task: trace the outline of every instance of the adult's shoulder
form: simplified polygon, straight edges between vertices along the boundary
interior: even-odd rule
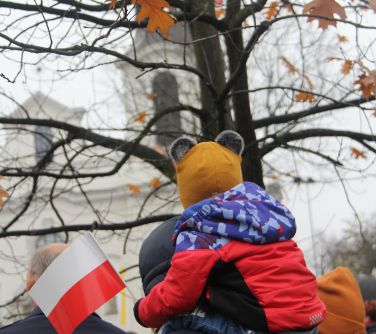
[[[178,220],[180,216],[175,216],[177,217],[173,217],[157,226],[149,235],[144,241],[141,248],[141,252],[146,250],[150,245],[152,243],[156,241],[167,240],[171,241],[171,237],[173,232],[175,228],[176,223]]]
[[[85,321],[80,324],[75,331],[76,334],[93,334],[91,333],[100,334],[104,334],[108,333],[115,334],[125,334],[127,333],[110,323],[106,321],[101,318],[96,314],[92,314],[92,315],[88,317]]]
[[[55,334],[56,332],[53,328],[51,324],[39,308],[36,308],[30,315],[24,319],[4,327],[0,329],[0,334]],[[105,334],[109,333],[114,334],[126,334],[124,331],[108,322],[105,321],[95,314],[92,314],[80,324],[77,328],[74,333],[77,334]]]
[[[22,334],[26,333],[31,334],[51,334],[55,333],[54,329],[48,320],[39,308],[36,308],[33,312],[24,319],[11,324],[0,328],[0,334]]]
[[[144,241],[141,247],[139,255],[139,268],[143,284],[144,292],[148,293],[152,287],[163,279],[169,268],[171,259],[174,253],[175,248],[172,239],[172,234],[179,216],[170,219],[157,226]]]
[[[147,258],[157,250],[162,253],[163,257],[167,256],[170,257],[174,251],[174,244],[171,238],[177,221],[179,218],[178,216],[170,219],[157,226],[149,235],[144,241],[141,247],[139,256],[141,262]]]

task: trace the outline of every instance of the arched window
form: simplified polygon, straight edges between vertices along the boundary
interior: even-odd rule
[[[50,149],[52,144],[53,135],[50,127],[48,127],[39,125],[36,127],[35,134],[35,153],[37,161],[40,161]],[[52,161],[52,157],[50,157],[48,162],[47,160],[46,163],[47,164]]]
[[[168,72],[160,72],[155,77],[153,81],[153,87],[155,112],[158,113],[163,111],[170,107],[173,107],[179,105],[179,98],[178,85],[175,76]],[[174,139],[180,136],[182,132],[181,125],[181,118],[179,112],[174,112],[163,116],[156,124],[156,129],[157,133],[156,142],[157,146],[163,149],[168,147]]]

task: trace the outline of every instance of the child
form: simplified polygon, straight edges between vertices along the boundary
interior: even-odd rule
[[[176,165],[180,200],[186,209],[177,224],[175,230],[176,248],[170,268],[164,281],[154,286],[149,295],[137,302],[134,309],[136,319],[143,326],[162,329],[163,334],[179,328],[187,328],[208,333],[247,333],[248,329],[265,332],[279,332],[313,330],[325,317],[325,308],[317,294],[315,277],[306,267],[302,252],[291,239],[295,233],[295,221],[289,210],[255,184],[242,181],[240,156],[244,146],[242,138],[234,131],[225,131],[217,137],[216,142],[206,142],[198,144],[187,138],[179,138],[171,145],[170,154]],[[192,312],[198,304],[202,307],[209,306],[214,313],[205,313],[200,308]]]

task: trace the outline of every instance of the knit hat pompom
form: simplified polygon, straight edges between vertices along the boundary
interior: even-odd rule
[[[170,157],[175,163],[177,174],[177,180],[181,202],[185,208],[200,201],[220,194],[234,187],[243,181],[241,167],[241,159],[240,155],[244,148],[244,142],[240,135],[231,130],[227,130],[218,135],[215,141],[202,142],[198,144],[194,141],[188,138],[184,137],[179,138],[172,143],[169,152]]]

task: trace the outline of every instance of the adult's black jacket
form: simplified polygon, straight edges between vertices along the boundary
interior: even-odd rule
[[[24,319],[7,326],[0,328],[0,334],[56,334],[56,332],[49,321],[40,309],[41,308],[35,308],[31,314]],[[94,313],[81,323],[78,327],[74,332],[74,334],[126,334],[125,332],[100,318],[99,316]]]
[[[143,288],[145,295],[149,293],[153,286],[162,281],[165,277],[171,263],[171,259],[175,251],[175,247],[172,239],[172,235],[177,221],[180,217],[174,217],[163,223],[154,229],[142,244],[139,256],[139,268],[142,280]]]
[[[172,257],[176,248],[172,240],[172,235],[177,221],[180,217],[174,217],[155,228],[144,241],[141,248],[139,256],[139,266],[144,292],[147,295],[153,287],[155,285],[164,279],[170,266]],[[201,334],[201,332],[185,329],[178,330],[170,334]]]

